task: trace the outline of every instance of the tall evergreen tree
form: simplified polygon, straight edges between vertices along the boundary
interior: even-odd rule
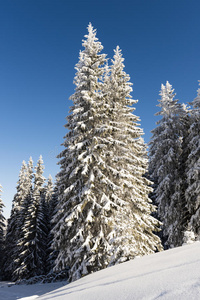
[[[189,153],[187,161],[187,182],[188,186],[185,193],[187,205],[190,215],[190,221],[188,225],[188,231],[192,231],[198,240],[200,236],[200,87],[197,91],[197,96],[191,103],[192,107],[191,116],[191,125],[189,129],[188,144]]]
[[[43,201],[44,199],[44,183],[45,179],[43,176],[43,170],[44,168],[43,163],[42,156],[40,156],[35,170],[34,179],[34,185],[33,192],[27,207],[27,214],[25,215],[24,226],[22,230],[22,236],[18,244],[20,251],[21,251],[17,260],[18,266],[14,273],[14,279],[28,279],[31,277],[38,275],[45,274],[46,249],[47,239],[47,232],[46,221],[44,217]]]
[[[0,279],[2,275],[2,270],[3,258],[5,253],[4,244],[5,238],[4,234],[5,226],[5,219],[3,215],[3,209],[4,205],[2,200],[1,197],[2,190],[2,186],[0,184]]]
[[[123,104],[120,114],[122,121],[118,128],[109,123],[113,108],[114,101],[118,102],[117,93],[109,103],[108,87],[103,86],[102,77],[106,71],[105,65],[106,61],[104,54],[99,54],[103,47],[96,37],[96,32],[90,24],[88,28],[88,34],[83,42],[84,51],[80,52],[79,62],[76,67],[77,72],[75,79],[76,89],[75,93],[71,98],[74,103],[66,127],[70,130],[65,137],[65,149],[60,155],[61,170],[58,176],[58,211],[54,218],[55,226],[53,230],[54,236],[54,248],[58,250],[55,269],[57,270],[70,267],[69,276],[72,281],[86,274],[106,267],[110,264],[126,260],[135,256],[150,253],[160,246],[158,238],[152,233],[158,222],[150,216],[153,206],[149,203],[147,181],[142,177],[147,163],[143,140],[139,138],[142,131],[134,126],[138,118],[131,115],[128,105],[133,102],[129,94],[130,88],[127,77],[120,80],[121,73],[118,79],[121,83],[121,95]],[[116,141],[111,132],[116,132],[120,128],[121,132],[116,134],[120,139]],[[121,171],[121,167],[124,162],[128,166]],[[112,148],[115,144],[119,144],[114,153]],[[137,167],[133,167],[130,163],[136,163]],[[129,156],[130,149],[135,152]],[[108,83],[108,74],[105,79]],[[125,139],[128,143],[125,148]],[[141,207],[145,202],[145,207]],[[124,130],[120,127],[125,126]]]
[[[147,154],[146,147],[142,138],[143,132],[139,125],[139,118],[132,113],[135,109],[132,105],[138,102],[132,99],[130,93],[132,90],[129,76],[124,70],[124,58],[122,57],[121,50],[117,46],[112,63],[110,76],[107,77],[105,86],[106,88],[106,94],[107,104],[109,108],[106,115],[107,119],[107,135],[104,143],[107,148],[107,153],[105,161],[107,175],[118,188],[115,192],[107,193],[113,205],[112,215],[116,223],[113,232],[109,235],[115,237],[112,241],[112,256],[111,263],[117,263],[134,257],[138,255],[143,255],[151,253],[157,249],[161,250],[160,239],[152,233],[158,230],[159,222],[150,215],[156,210],[148,196],[151,190],[149,186],[151,182],[147,180],[144,176],[147,171]],[[112,197],[113,193],[115,197]]]
[[[156,114],[162,117],[157,123],[158,126],[152,131],[152,137],[150,143],[150,163],[149,170],[151,178],[155,183],[155,196],[158,207],[158,217],[163,223],[162,237],[165,248],[182,245],[183,241],[183,229],[185,225],[182,221],[185,216],[185,202],[183,190],[184,174],[185,170],[180,167],[180,162],[183,157],[182,142],[183,144],[183,129],[186,111],[182,107],[175,98],[174,90],[170,84],[166,81],[166,86],[161,85],[161,93],[160,91],[161,98],[158,105],[162,110]]]
[[[58,176],[58,211],[54,218],[55,226],[53,231],[55,236],[54,241],[54,246],[58,251],[55,270],[63,269],[70,266],[71,270],[70,278],[76,279],[90,271],[105,267],[107,261],[102,258],[102,250],[94,255],[95,250],[90,250],[100,243],[103,249],[103,241],[100,241],[102,228],[100,219],[102,207],[97,201],[94,189],[95,189],[94,180],[95,180],[94,169],[100,161],[94,150],[96,143],[96,128],[100,119],[99,111],[102,105],[102,78],[105,68],[106,56],[100,53],[103,47],[96,37],[96,33],[91,24],[88,27],[88,34],[83,42],[84,51],[80,52],[79,62],[76,66],[77,73],[75,79],[76,89],[75,93],[71,98],[75,104],[71,109],[71,114],[68,118],[68,123],[66,126],[69,130],[64,143],[65,149],[60,155],[60,159],[61,170]],[[93,261],[98,259],[98,263]]]

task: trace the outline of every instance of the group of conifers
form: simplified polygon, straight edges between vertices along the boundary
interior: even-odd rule
[[[157,127],[153,130],[148,157],[145,143],[142,138],[143,132],[138,123],[139,118],[133,114],[135,101],[131,96],[132,89],[129,76],[125,73],[121,50],[117,46],[110,64],[105,54],[101,53],[103,47],[96,37],[96,30],[89,24],[88,33],[83,41],[84,50],[80,52],[74,82],[76,86],[75,92],[71,97],[73,105],[67,118],[67,133],[63,142],[64,149],[59,156],[60,171],[57,175],[55,186],[50,175],[47,184],[43,174],[43,162],[40,156],[34,173],[32,158],[27,164],[23,162],[14,198],[10,217],[5,231],[5,220],[3,216],[3,203],[0,198],[0,262],[2,279],[17,281],[68,269],[68,280],[73,281],[89,273],[132,259],[137,256],[146,255],[197,240],[199,236],[200,218],[200,88],[196,98],[190,103],[190,107],[179,103],[175,98],[174,91],[169,83],[161,86],[159,105],[160,109]]]

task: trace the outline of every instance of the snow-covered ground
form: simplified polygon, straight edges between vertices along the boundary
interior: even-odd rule
[[[164,300],[168,299],[185,300],[195,300],[200,299],[200,241],[196,243],[150,255],[117,265],[84,277],[83,278],[68,285],[62,286],[64,283],[60,283],[37,285],[4,287],[0,288],[0,299],[4,300],[25,299],[30,300],[34,299],[43,300],[49,300],[53,299],[58,300],[130,300],[154,300],[159,299]],[[59,285],[63,287],[56,290]]]
[[[0,300],[17,300],[21,299],[26,300],[32,300],[38,298],[38,296],[42,295],[51,291],[52,292],[65,285],[65,282],[60,282],[43,284],[25,285],[14,285],[11,283],[9,284],[5,282],[0,282]]]

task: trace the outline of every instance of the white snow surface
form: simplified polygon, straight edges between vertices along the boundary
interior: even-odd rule
[[[45,294],[51,291],[56,290],[62,286],[67,284],[65,283],[67,282],[63,282],[49,283],[43,284],[23,285],[15,285],[11,283],[5,282],[0,282],[0,300],[22,300],[20,299],[27,300],[32,300],[37,298],[41,295]]]
[[[164,300],[168,299],[195,300],[200,299],[200,242],[196,242],[192,244],[165,251],[129,261],[86,276],[70,284],[63,286],[63,283],[57,283],[38,285],[4,287],[0,288],[0,299],[9,300],[19,299],[28,300],[36,299],[45,300],[49,300],[53,299],[60,300],[133,300],[154,300],[159,299]],[[63,287],[56,289],[56,284]],[[45,294],[48,289],[50,292]]]

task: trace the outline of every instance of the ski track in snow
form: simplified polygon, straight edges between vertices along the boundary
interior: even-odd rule
[[[57,283],[13,286],[9,287],[4,282],[0,283],[0,300],[31,300],[35,299],[42,300],[108,300],[176,300],[196,300],[200,299],[200,242],[154,254],[126,262],[86,276],[66,286],[64,282]]]

